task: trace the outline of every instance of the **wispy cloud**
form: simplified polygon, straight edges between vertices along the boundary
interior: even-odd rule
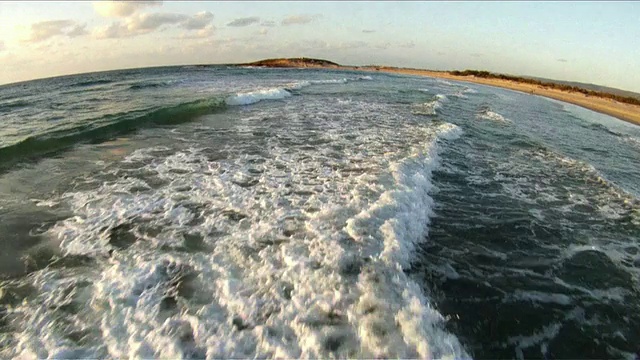
[[[206,27],[195,32],[192,31],[186,32],[182,34],[177,38],[179,39],[206,39],[211,37],[215,34],[216,27],[212,25],[210,25]]]
[[[151,6],[161,6],[163,1],[94,1],[93,6],[95,11],[102,16],[107,17],[126,17],[131,15],[143,8]]]
[[[187,30],[212,31],[213,29],[211,22],[213,18],[213,14],[209,12],[201,12],[191,16],[183,14],[169,13],[149,13],[137,14],[129,17],[123,22],[115,22],[106,27],[95,30],[95,36],[100,39],[111,38],[121,38],[137,36],[164,29],[169,26],[175,26]],[[200,33],[199,37],[207,36]]]
[[[259,25],[266,27],[272,27],[276,26],[276,23],[273,21],[264,21]]]
[[[371,46],[366,42],[362,41],[353,41],[334,43],[319,39],[313,39],[311,40],[307,40],[303,42],[297,42],[291,43],[288,47],[293,50],[298,52],[302,52],[322,50],[330,50],[334,51],[339,50],[351,50],[363,48]]]
[[[362,33],[374,33],[377,31],[375,30],[366,29],[362,30]]]
[[[239,18],[235,19],[227,24],[227,26],[232,27],[242,27],[246,26],[260,22],[260,18],[258,17],[246,17],[244,18]]]
[[[558,60],[556,61],[561,62],[565,63],[569,61],[568,60],[563,58],[556,59]]]
[[[311,22],[321,17],[321,15],[317,14],[315,15],[295,15],[289,16],[282,20],[281,24],[285,26],[292,25],[302,24],[306,24]]]
[[[408,41],[410,42],[403,43],[398,45],[399,47],[404,48],[413,48],[415,47],[415,43],[412,41]]]
[[[86,25],[77,23],[71,20],[52,20],[50,21],[45,21],[34,23],[31,25],[29,37],[24,41],[31,42],[39,42],[58,36],[76,37],[87,33],[85,29]]]
[[[144,14],[137,15],[129,19],[127,26],[132,31],[146,32],[156,30],[165,25],[178,24],[189,21],[188,16],[182,14],[168,13],[146,13]]]

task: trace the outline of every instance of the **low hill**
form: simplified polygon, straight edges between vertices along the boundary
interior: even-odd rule
[[[267,59],[245,64],[240,64],[243,66],[270,67],[304,67],[302,68],[311,67],[337,67],[342,67],[338,64],[327,60],[301,57],[299,58],[285,58]]]
[[[583,83],[570,82],[564,81],[550,80],[542,81],[535,78],[492,73],[488,71],[468,70],[462,71],[450,71],[449,74],[458,77],[468,77],[488,79],[495,79],[511,81],[518,83],[523,83],[550,89],[554,89],[572,93],[580,93],[584,95],[610,99],[623,103],[635,105],[640,105],[640,98],[633,96],[627,96],[619,95],[609,92],[612,88],[597,86],[600,89],[606,89],[609,91],[595,90],[591,90],[585,87]],[[620,93],[628,94],[628,92],[616,89]],[[578,86],[569,84],[579,84]],[[594,88],[594,84],[591,88]]]
[[[604,86],[599,85],[595,84],[576,82],[570,81],[556,80],[543,78],[533,77],[529,77],[543,82],[550,82],[572,86],[586,89],[591,90],[598,92],[604,92],[616,95],[623,97],[630,97],[635,98],[640,100],[640,93]]]

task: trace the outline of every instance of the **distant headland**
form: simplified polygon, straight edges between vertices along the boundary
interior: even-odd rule
[[[328,60],[301,57],[297,58],[280,58],[268,59],[236,65],[241,66],[267,67],[278,68],[323,68],[341,70],[352,70],[393,73],[432,77],[499,87],[551,98],[583,107],[615,117],[635,124],[640,125],[640,95],[621,90],[591,85],[543,79],[544,80],[527,77],[498,74],[485,71],[470,70],[460,71],[435,71],[431,70],[372,65],[364,66],[346,66]],[[608,90],[604,91],[593,90],[594,88]]]
[[[284,67],[295,67],[306,68],[310,67],[323,68],[338,68],[343,67],[336,63],[326,60],[301,57],[299,58],[285,58],[267,59],[245,64],[240,64],[243,66],[268,67],[275,67],[279,68]]]

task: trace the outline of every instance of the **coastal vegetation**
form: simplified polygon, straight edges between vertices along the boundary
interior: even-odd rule
[[[250,63],[242,64],[244,66],[271,67],[341,67],[341,65],[327,60],[301,57],[299,58],[285,58],[267,59],[254,62]]]
[[[452,75],[465,77],[469,76],[478,78],[493,79],[497,79],[529,84],[549,89],[554,89],[574,93],[581,93],[587,96],[606,98],[614,100],[622,103],[626,103],[634,105],[640,105],[640,99],[622,96],[605,92],[590,90],[576,86],[569,85],[551,82],[547,82],[525,77],[491,73],[487,71],[471,70],[465,70],[463,71],[454,71],[448,72]]]

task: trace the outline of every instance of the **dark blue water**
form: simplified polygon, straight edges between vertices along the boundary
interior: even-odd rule
[[[0,352],[0,357],[104,358],[109,357],[221,358],[240,357],[332,358],[336,357],[467,358],[634,358],[640,343],[640,200],[640,128],[572,105],[511,91],[426,78],[341,71],[200,66],[127,70],[45,79],[0,87]]]

